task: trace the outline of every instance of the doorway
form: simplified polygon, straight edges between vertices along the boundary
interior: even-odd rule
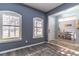
[[[55,40],[55,17],[54,17],[50,15],[49,17],[48,15],[48,42],[54,40]]]

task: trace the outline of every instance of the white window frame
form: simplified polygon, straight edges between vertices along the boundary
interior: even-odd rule
[[[2,21],[1,28],[1,32],[2,34],[1,34],[0,43],[4,43],[11,42],[18,41],[22,40],[22,15],[19,14],[13,11],[0,11],[0,15],[2,16],[1,21]],[[17,37],[13,36],[15,37],[3,39],[3,36],[2,38],[3,32],[3,26],[7,26],[10,27],[8,26],[13,27],[18,27],[19,29],[19,36]],[[7,15],[10,16],[15,17],[19,17],[19,25],[18,26],[12,25],[13,26],[7,25],[3,25],[3,15]],[[13,14],[14,15],[12,15],[12,14]],[[9,32],[10,34],[10,31]],[[11,14],[11,15],[10,15],[10,14]]]
[[[45,29],[43,28],[44,27],[44,20],[41,18],[40,17],[35,17],[33,18],[33,38],[43,38],[44,36],[43,30]],[[39,31],[37,31],[37,29],[40,29],[41,30],[41,35],[35,33],[38,33]],[[38,23],[41,22],[40,26],[37,26]],[[37,24],[36,23],[37,23]],[[36,29],[36,30],[35,29]]]

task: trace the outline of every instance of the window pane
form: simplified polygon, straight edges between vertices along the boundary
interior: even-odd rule
[[[19,18],[14,16],[10,16],[10,19],[9,24],[12,25],[19,25]]]
[[[42,28],[37,28],[37,34],[38,36],[42,36],[43,32],[42,34]]]
[[[9,21],[9,25],[15,25],[14,20],[15,19],[10,18]]]
[[[34,34],[33,32],[33,37],[36,37],[37,33],[36,28],[34,28],[33,30]]]
[[[3,25],[9,25],[9,16],[3,15]]]
[[[3,28],[2,35],[3,33],[2,38],[4,39],[5,38],[9,38],[9,27],[5,26],[3,26]]]
[[[15,23],[17,26],[20,25],[19,19],[17,17],[15,20]]]
[[[34,19],[34,25],[33,23],[34,27],[36,27],[37,23],[36,19],[35,21]]]
[[[21,36],[18,34],[22,34],[18,32],[20,31],[19,27],[17,27],[15,28],[16,32],[15,34],[17,38],[18,37]]]
[[[3,18],[3,25],[19,25],[19,17],[12,16],[10,15],[5,15],[4,13]]]
[[[42,27],[42,22],[40,20],[37,24],[37,27]]]
[[[10,27],[10,38],[14,37],[14,27]]]

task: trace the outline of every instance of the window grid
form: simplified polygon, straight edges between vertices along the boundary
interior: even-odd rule
[[[20,22],[19,21],[20,21],[20,19],[13,19],[11,18],[13,16],[3,15],[3,20],[2,20],[2,39],[15,39],[15,38],[20,38]],[[7,32],[7,38],[6,35],[4,36],[4,27],[7,27],[8,28],[7,30],[8,32]],[[18,31],[18,35],[17,35],[17,31]],[[13,37],[11,36],[13,34]],[[13,17],[15,17],[14,15]],[[17,28],[19,29],[17,30]],[[13,29],[13,32],[12,32]],[[6,18],[6,17],[8,17]],[[5,37],[5,38],[4,38]]]
[[[34,18],[33,21],[34,26],[33,29],[34,29],[33,38],[39,38],[43,37],[43,19],[39,18]]]
[[[12,26],[8,25],[3,25],[2,28],[5,27],[5,26],[9,28],[8,31],[9,33],[7,34],[9,35],[7,36],[11,38],[3,38],[4,39],[8,39],[15,38],[19,38],[17,37],[16,36],[16,29],[14,28],[18,27],[20,31],[20,26],[16,26],[10,25]],[[11,29],[10,28],[13,27],[14,29],[14,37],[11,37],[10,36],[10,33]],[[4,29],[2,29],[2,30],[3,30]]]

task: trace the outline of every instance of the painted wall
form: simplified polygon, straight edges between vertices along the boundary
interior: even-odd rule
[[[11,4],[7,3],[9,4],[0,4],[0,10],[8,10],[16,12],[22,15],[22,40],[20,41],[12,42],[4,43],[0,43],[0,51],[2,51],[10,49],[19,47],[28,45],[42,42],[47,41],[46,36],[46,25],[47,21],[46,16],[43,12],[36,10],[32,8],[27,7],[21,4]],[[32,38],[33,34],[33,17],[42,17],[44,20],[44,37],[43,38],[35,39]],[[26,42],[27,40],[27,44]]]

